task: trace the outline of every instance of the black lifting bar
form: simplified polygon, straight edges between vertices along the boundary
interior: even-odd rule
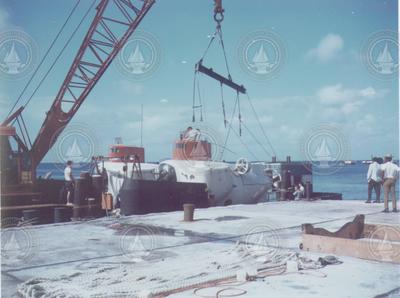
[[[246,89],[243,85],[239,85],[232,81],[232,80],[225,77],[215,72],[214,72],[212,68],[208,68],[202,65],[202,61],[200,60],[196,65],[196,71],[198,71],[205,74],[210,77],[220,82],[220,83],[230,87],[237,91],[239,93],[246,94]]]

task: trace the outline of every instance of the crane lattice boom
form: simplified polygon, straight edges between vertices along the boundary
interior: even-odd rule
[[[105,71],[130,37],[156,0],[102,0],[97,7],[97,12],[62,85],[52,105],[30,150],[33,170],[37,166],[54,144],[61,133],[72,118]]]

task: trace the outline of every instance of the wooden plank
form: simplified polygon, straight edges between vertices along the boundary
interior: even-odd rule
[[[365,238],[356,240],[342,238],[321,236],[308,234],[302,234],[302,250],[311,251],[322,253],[328,253],[338,255],[354,257],[364,259],[386,262],[399,263],[400,265],[400,242],[394,242],[385,240],[377,239],[374,240]]]
[[[364,238],[368,238],[385,240],[390,241],[400,241],[400,226],[396,225],[392,225],[372,224],[365,224],[363,234],[364,234]]]

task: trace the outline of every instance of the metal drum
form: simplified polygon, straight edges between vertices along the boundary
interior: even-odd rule
[[[313,185],[309,182],[307,182],[305,186],[305,197],[308,199],[312,198],[313,194],[313,187],[312,187]]]
[[[84,206],[85,204],[85,198],[87,197],[89,190],[89,186],[87,178],[84,178],[80,177],[82,178],[77,178],[75,181],[74,198],[74,202],[73,217],[76,219],[84,216],[83,204]]]
[[[91,178],[92,183],[91,186],[91,197],[95,199],[92,203],[92,207],[91,205],[92,211],[92,216],[97,216],[100,212],[101,210],[100,205],[101,207],[101,202],[102,194],[104,190],[104,183],[103,176],[101,175],[92,175]]]
[[[54,210],[54,223],[58,223],[63,222],[70,221],[70,213],[71,209],[67,207],[56,207]]]

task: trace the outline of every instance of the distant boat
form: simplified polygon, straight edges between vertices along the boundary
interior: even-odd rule
[[[351,160],[345,160],[342,162],[346,165],[354,165],[357,163],[355,161]]]
[[[142,74],[146,69],[146,68],[150,65],[146,63],[139,45],[136,45],[136,46],[135,50],[131,53],[127,61],[127,64],[129,68],[130,68],[132,73],[137,74]]]
[[[395,64],[391,54],[388,48],[388,44],[386,43],[384,48],[379,54],[376,61],[376,66],[380,69],[382,74],[391,74],[394,72]]]
[[[371,164],[372,162],[372,160],[364,160],[363,159],[362,164]]]

